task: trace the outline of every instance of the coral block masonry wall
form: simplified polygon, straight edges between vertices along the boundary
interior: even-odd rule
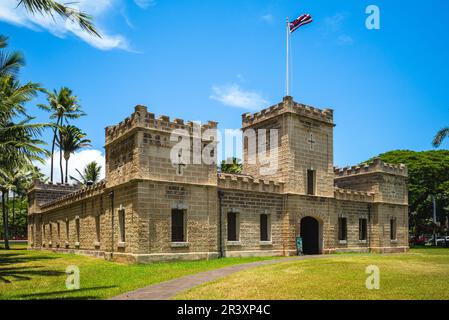
[[[157,261],[208,259],[223,256],[288,256],[297,254],[296,239],[302,237],[304,252],[308,254],[326,254],[336,252],[404,252],[408,250],[408,227],[407,168],[403,165],[393,166],[376,159],[370,164],[341,169],[333,167],[333,110],[323,110],[297,103],[290,97],[285,97],[282,102],[255,114],[244,114],[242,118],[244,166],[242,174],[229,174],[217,172],[216,164],[188,164],[172,163],[170,154],[177,141],[171,141],[172,130],[183,129],[190,134],[199,129],[201,147],[217,142],[204,133],[217,128],[217,122],[210,121],[197,129],[194,123],[165,116],[156,117],[143,106],[136,106],[134,114],[117,125],[106,128],[106,179],[96,185],[88,187],[35,183],[29,191],[29,248],[92,255],[115,261],[146,263]],[[248,161],[251,152],[247,133],[262,129],[278,129],[277,170],[268,176],[260,174],[266,163]]]

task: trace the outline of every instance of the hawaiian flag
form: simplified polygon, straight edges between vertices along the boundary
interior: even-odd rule
[[[309,14],[304,14],[300,16],[300,17],[293,21],[289,23],[290,31],[292,33],[301,27],[312,22],[312,16]]]

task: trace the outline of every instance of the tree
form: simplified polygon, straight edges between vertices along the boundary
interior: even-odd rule
[[[75,170],[79,173],[80,179],[75,178],[71,176],[69,177],[73,180],[85,186],[91,183],[95,184],[99,182],[100,180],[100,174],[102,167],[96,162],[94,161],[88,164],[87,164],[82,173],[77,169]]]
[[[59,129],[64,123],[68,124],[70,120],[77,119],[85,115],[82,111],[81,107],[79,104],[77,96],[74,96],[72,90],[66,87],[62,87],[59,91],[47,92],[47,105],[41,104],[37,106],[46,111],[51,112],[50,119],[54,120],[53,138],[51,152],[51,159],[50,180],[53,184],[54,170],[54,155],[56,142],[58,135],[60,135]],[[60,161],[61,183],[64,183],[62,164],[62,152],[60,149]]]
[[[440,147],[443,141],[448,137],[449,137],[449,127],[447,127],[440,130],[435,137],[433,141],[433,146],[436,148]]]
[[[9,202],[9,195],[12,194],[12,203],[11,208],[7,207],[6,210],[7,214],[6,217],[9,217],[9,210],[11,209],[12,217],[11,225],[14,231],[13,236],[15,235],[16,219],[16,197],[23,198],[26,194],[29,187],[32,183],[37,174],[36,172],[37,168],[29,164],[25,164],[20,167],[10,167],[9,169],[0,179],[5,179],[0,183],[4,188],[1,193],[5,193],[8,201],[4,201],[4,203]],[[5,224],[9,226],[8,222]]]
[[[76,9],[60,3],[56,1],[52,0],[18,0],[18,6],[25,7],[27,11],[33,14],[38,13],[44,15],[46,14],[51,16],[55,13],[65,19],[77,23],[81,28],[89,33],[94,35],[98,37],[101,37],[92,22],[92,17],[89,15]]]
[[[9,76],[15,76],[20,69],[24,64],[24,60],[22,55],[18,52],[6,53],[2,51],[0,54],[0,77]],[[6,48],[7,44],[7,37],[0,35],[0,49]]]
[[[15,170],[31,165],[32,161],[36,161],[44,162],[43,158],[48,153],[40,147],[46,143],[36,138],[48,124],[34,124],[29,122],[34,119],[26,113],[25,104],[30,101],[35,97],[38,90],[41,90],[39,85],[30,82],[22,86],[17,78],[18,73],[24,62],[23,58],[20,53],[14,52],[10,55],[2,50],[0,52],[0,169],[0,191],[2,194],[2,212],[5,244],[5,248],[9,249],[8,236],[9,218],[7,205],[9,193],[16,188],[15,182],[12,177]],[[7,38],[0,35],[0,49],[7,48]]]
[[[228,159],[228,161],[223,160],[220,165],[220,166],[219,170],[223,173],[237,174],[241,174],[243,169],[243,166],[240,159],[234,158],[230,159]]]
[[[74,126],[70,125],[60,126],[60,135],[57,142],[59,146],[61,151],[64,155],[65,163],[66,161],[65,176],[65,183],[68,183],[68,164],[71,154],[77,151],[82,148],[90,147],[91,140],[85,139],[86,135],[78,128]]]

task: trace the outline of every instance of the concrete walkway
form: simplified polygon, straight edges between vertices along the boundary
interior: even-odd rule
[[[279,263],[292,261],[314,259],[329,258],[333,257],[330,255],[320,256],[306,256],[287,258],[272,260],[267,260],[237,265],[221,268],[179,278],[153,285],[144,288],[122,294],[110,300],[169,300],[179,293],[190,289],[197,286],[229,275],[241,271],[257,267]]]

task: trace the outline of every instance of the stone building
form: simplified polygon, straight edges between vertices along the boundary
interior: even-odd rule
[[[246,139],[243,144],[244,165],[243,174],[226,174],[218,172],[216,164],[174,164],[170,157],[174,144],[170,136],[174,129],[194,130],[194,123],[162,116],[156,117],[143,106],[136,106],[134,114],[117,125],[106,128],[106,179],[100,183],[89,187],[35,184],[29,191],[29,248],[102,256],[109,260],[145,263],[164,260],[216,258],[220,256],[297,255],[296,238],[302,236],[304,254],[325,254],[350,251],[365,252],[404,252],[408,250],[408,215],[407,168],[402,165],[396,166],[385,164],[379,158],[369,164],[341,169],[333,167],[333,111],[329,109],[322,110],[294,102],[291,97],[285,97],[283,102],[254,114],[244,114],[242,118],[242,130],[278,129],[278,159],[276,172],[267,177],[260,174],[264,163],[247,161],[251,153]],[[201,127],[201,133],[217,128],[217,122],[209,122]],[[203,147],[214,139],[203,139],[200,140]]]

